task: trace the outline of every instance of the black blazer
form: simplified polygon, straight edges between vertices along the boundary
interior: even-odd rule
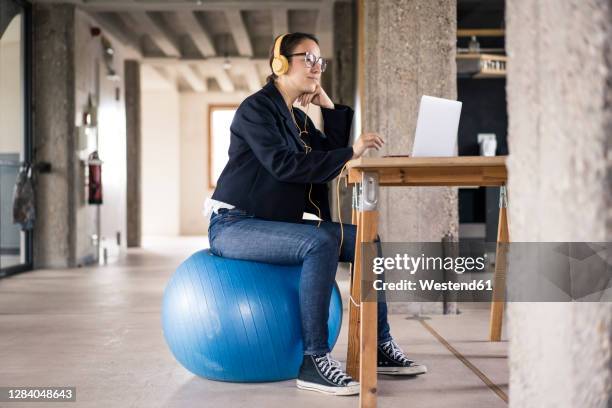
[[[244,100],[236,112],[230,128],[231,134],[228,161],[220,176],[212,198],[228,203],[264,219],[293,222],[300,222],[304,211],[317,214],[316,210],[308,201],[309,183],[313,183],[311,198],[321,210],[321,219],[331,220],[327,183],[337,176],[346,162],[353,156],[353,148],[348,145],[353,114],[353,110],[347,106],[335,105],[335,109],[321,108],[324,124],[324,133],[317,130],[309,118],[307,124],[308,135],[303,135],[303,140],[313,149],[308,155],[299,139],[299,132],[280,93],[271,81],[259,91]],[[299,109],[293,109],[300,128],[304,125],[305,114]]]

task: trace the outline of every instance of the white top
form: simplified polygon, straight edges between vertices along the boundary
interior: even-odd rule
[[[218,213],[219,208],[226,208],[231,209],[236,207],[232,205],[221,201],[212,199],[213,198],[208,197],[205,201],[203,211],[203,215],[207,218],[210,216],[211,212]]]
[[[220,208],[226,208],[231,209],[236,207],[232,205],[218,200],[213,199],[209,197],[204,201],[204,207],[202,212],[205,218],[209,218],[212,212],[217,213]],[[303,219],[316,220],[322,220],[318,216],[304,211]]]

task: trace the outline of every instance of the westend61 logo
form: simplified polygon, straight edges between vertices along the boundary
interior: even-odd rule
[[[413,275],[420,271],[453,271],[458,274],[462,274],[465,272],[479,272],[484,270],[486,265],[486,254],[480,257],[455,257],[427,256],[423,255],[416,257],[405,254],[396,254],[395,257],[375,257],[373,260],[373,272],[379,275],[388,270],[403,270]]]

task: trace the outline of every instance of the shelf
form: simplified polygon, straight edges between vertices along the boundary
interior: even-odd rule
[[[504,55],[472,53],[467,53],[463,54],[457,54],[456,58],[457,62],[457,74],[471,75],[475,78],[502,78],[506,77],[506,68],[508,58]]]

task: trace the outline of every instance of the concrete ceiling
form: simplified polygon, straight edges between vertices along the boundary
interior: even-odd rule
[[[315,34],[319,38],[322,55],[331,57],[333,53],[332,18],[334,0],[246,0],[240,1],[180,0],[34,0],[38,3],[72,3],[89,14],[99,23],[104,32],[108,32],[142,59],[143,63],[150,65],[174,80],[178,80],[179,87],[184,90],[204,91],[210,89],[226,91],[259,89],[268,73],[268,53],[274,37],[280,33],[301,31]]]
[[[227,92],[240,91],[254,91],[260,88],[270,71],[268,64],[268,53],[274,37],[281,33],[302,31],[315,34],[319,38],[322,55],[331,58],[333,54],[333,5],[335,1],[356,1],[352,0],[153,0],[33,0],[37,3],[70,3],[89,14],[99,24],[103,31],[111,35],[147,65],[154,69],[159,78],[166,78],[172,86],[177,86],[182,90],[204,91],[211,90]],[[504,28],[504,0],[457,0],[458,28]],[[504,36],[479,38],[482,48],[504,49]],[[469,41],[469,37],[458,39],[458,46],[465,48]]]

